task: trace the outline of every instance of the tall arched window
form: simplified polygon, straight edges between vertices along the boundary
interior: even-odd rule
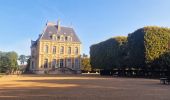
[[[78,47],[75,47],[75,54],[77,55],[79,51],[78,52]]]
[[[68,54],[71,54],[71,47],[68,47]]]
[[[48,53],[48,45],[45,45],[45,53]]]
[[[48,59],[45,59],[44,62],[44,68],[48,68]]]
[[[53,46],[53,50],[52,48],[53,54],[56,54],[56,46]]]
[[[52,67],[54,70],[57,66],[57,60],[55,59],[53,59],[52,63]]]
[[[67,67],[71,68],[72,66],[71,62],[71,58],[68,58],[66,64]]]
[[[77,58],[75,58],[75,68],[79,68],[79,59]]]
[[[64,46],[61,46],[60,49],[60,54],[64,54]]]

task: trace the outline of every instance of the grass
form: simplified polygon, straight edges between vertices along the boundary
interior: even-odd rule
[[[19,75],[21,76],[13,75],[7,75],[9,76],[4,76],[0,78],[0,100],[169,100],[170,96],[169,94],[170,92],[170,86],[168,85],[161,85],[158,80],[151,79],[127,78],[119,78],[107,77],[79,75]]]

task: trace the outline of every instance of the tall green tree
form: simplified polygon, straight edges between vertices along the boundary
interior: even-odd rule
[[[21,65],[24,65],[27,60],[25,55],[20,55],[18,59],[19,60]]]
[[[0,72],[3,73],[4,73],[10,69],[10,67],[9,62],[10,62],[8,58],[5,56],[1,56],[0,59]]]
[[[3,72],[7,72],[8,70],[8,72],[17,70],[18,68],[17,60],[18,56],[16,52],[0,52],[0,71]]]
[[[16,52],[7,52],[7,54],[6,55],[9,60],[10,71],[14,71],[18,69],[18,65],[17,60],[18,56]]]

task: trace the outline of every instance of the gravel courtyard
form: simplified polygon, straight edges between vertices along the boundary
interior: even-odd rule
[[[19,76],[6,76],[0,77],[0,100],[170,100],[170,85],[161,85],[158,80],[149,79],[131,78],[123,78],[103,77],[95,76],[75,75],[23,75]]]

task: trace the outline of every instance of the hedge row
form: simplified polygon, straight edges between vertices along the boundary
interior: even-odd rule
[[[146,70],[165,71],[169,69],[170,67],[170,52],[169,48],[170,36],[170,29],[161,27],[150,26],[148,27],[140,28],[132,33],[128,34],[128,37],[117,37],[111,38],[105,41],[95,44],[90,47],[90,58],[91,64],[93,68],[110,70],[115,69],[131,69]]]
[[[124,66],[125,62],[124,64],[125,57],[127,53],[126,52],[127,37],[114,37],[102,42],[91,46],[90,49],[90,56],[91,66],[96,69],[112,69],[113,67],[117,67]],[[122,60],[123,58],[124,60]]]

